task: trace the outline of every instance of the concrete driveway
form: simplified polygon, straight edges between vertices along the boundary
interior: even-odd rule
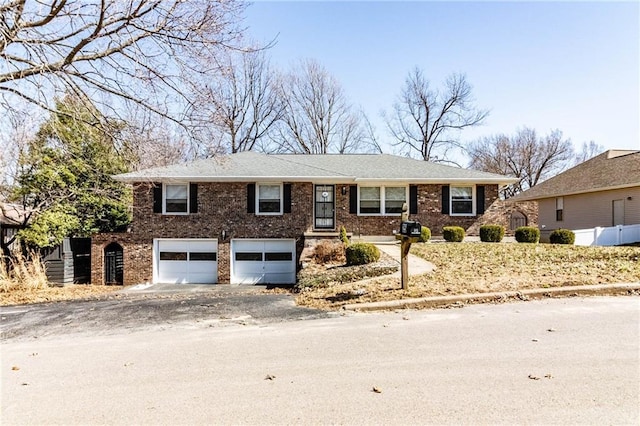
[[[275,294],[260,286],[160,285],[146,286],[142,285],[124,289],[105,300],[83,301],[73,301],[27,305],[0,307],[0,340],[37,338],[65,334],[80,334],[105,335],[131,331],[162,329],[178,326],[191,328],[220,327],[232,324],[249,325],[317,318],[325,318],[335,314],[313,309],[296,306],[292,294]]]

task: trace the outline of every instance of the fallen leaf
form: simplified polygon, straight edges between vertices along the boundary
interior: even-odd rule
[[[373,392],[376,393],[382,393],[382,390],[379,388],[375,386],[372,389]]]

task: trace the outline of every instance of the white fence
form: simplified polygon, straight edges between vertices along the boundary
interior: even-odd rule
[[[619,225],[612,227],[599,227],[588,229],[574,230],[575,236],[575,245],[588,246],[612,246],[640,242],[640,224],[634,225]]]

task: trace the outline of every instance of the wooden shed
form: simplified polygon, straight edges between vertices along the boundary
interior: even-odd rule
[[[43,253],[43,259],[45,264],[47,277],[50,283],[62,285],[71,284],[88,284],[91,280],[91,238],[65,238],[62,244],[47,250]]]

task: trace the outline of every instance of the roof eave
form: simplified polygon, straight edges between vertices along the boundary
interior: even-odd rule
[[[620,185],[604,187],[594,188],[586,190],[582,190],[569,192],[557,192],[536,196],[526,196],[521,197],[519,196],[513,197],[513,201],[532,201],[544,199],[557,197],[577,195],[591,193],[607,191],[627,188],[640,187],[640,182],[636,183]]]
[[[112,177],[118,181],[126,183],[176,182],[221,182],[225,183],[238,182],[257,182],[255,181],[265,182],[274,181],[328,183],[329,182],[348,182],[355,181],[355,177],[339,176],[335,177],[319,176],[307,176],[303,177],[299,176],[228,176],[214,176],[210,177],[194,176],[130,176],[116,175]]]
[[[236,182],[277,181],[298,182],[321,183],[372,183],[391,182],[415,184],[458,184],[463,183],[507,185],[517,182],[517,179],[506,178],[395,178],[358,178],[351,176],[265,176],[210,177],[194,176],[132,176],[116,175],[112,177],[118,181],[126,183],[177,182],[220,182],[227,183]]]
[[[450,183],[455,184],[465,183],[484,184],[493,184],[506,185],[518,182],[518,179],[504,178],[482,178],[478,177],[476,178],[357,178],[353,181],[360,183],[372,182],[370,183],[383,182],[403,182],[415,184],[446,184]]]

